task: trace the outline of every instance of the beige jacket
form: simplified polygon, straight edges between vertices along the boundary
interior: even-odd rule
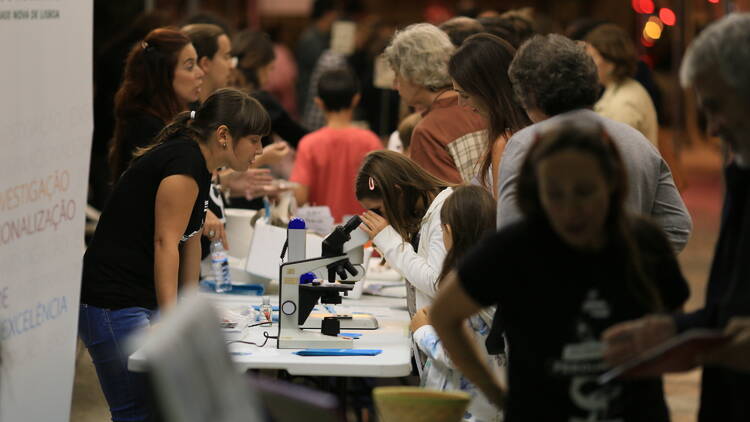
[[[601,98],[594,106],[594,111],[603,116],[629,125],[639,131],[658,149],[658,122],[655,107],[648,93],[642,85],[631,77],[619,83],[612,83],[608,84]]]

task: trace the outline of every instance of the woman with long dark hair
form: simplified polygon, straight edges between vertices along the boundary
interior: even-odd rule
[[[109,159],[113,184],[117,181],[122,173],[126,170],[134,152],[139,148],[149,145],[162,128],[180,112],[189,110],[189,104],[199,100],[204,73],[197,64],[197,57],[195,49],[186,35],[179,30],[168,28],[159,28],[150,32],[144,39],[133,46],[127,58],[122,83],[115,97],[115,132],[110,146]]]
[[[270,131],[270,120],[260,104],[249,96],[234,89],[221,89],[212,94],[196,111],[179,113],[172,123],[162,130],[153,144],[138,151],[131,165],[116,184],[98,223],[95,234],[84,256],[79,323],[79,335],[90,353],[114,421],[148,420],[150,411],[145,394],[144,375],[128,372],[124,343],[127,337],[138,329],[149,326],[158,311],[167,310],[175,304],[179,289],[197,286],[200,269],[200,237],[207,207],[211,171],[221,167],[229,167],[237,171],[245,171],[261,150],[260,138]]]
[[[660,229],[642,218],[626,214],[624,203],[627,187],[624,165],[614,144],[596,119],[580,116],[555,118],[541,127],[521,169],[518,181],[518,200],[524,219],[504,228],[478,245],[444,281],[429,317],[456,366],[496,404],[505,408],[505,421],[667,421],[669,416],[660,379],[619,380],[601,386],[596,379],[606,370],[600,336],[607,327],[651,312],[672,311],[681,307],[689,293],[671,247]],[[507,337],[509,365],[507,389],[500,383],[463,330],[464,320],[486,306],[497,305],[495,324],[501,319]]]
[[[529,120],[524,110],[515,100],[511,83],[508,76],[508,70],[516,50],[505,40],[490,34],[476,34],[466,39],[449,60],[448,71],[453,81],[454,88],[459,94],[460,103],[470,107],[488,120],[487,143],[479,168],[478,177],[480,184],[491,191],[496,198],[498,189],[497,182],[501,157],[506,142],[514,133],[530,124]]]

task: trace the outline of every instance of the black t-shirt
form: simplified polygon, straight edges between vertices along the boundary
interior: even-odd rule
[[[509,388],[506,421],[650,421],[669,421],[660,379],[618,382],[602,387],[594,379],[606,369],[602,357],[601,333],[615,323],[636,318],[647,313],[647,307],[637,300],[626,281],[624,255],[612,244],[597,252],[580,252],[563,243],[547,223],[523,221],[510,226],[487,238],[460,263],[459,274],[462,285],[471,298],[483,306],[496,305],[507,335],[509,364],[508,378]],[[676,309],[687,299],[689,292],[669,244],[659,229],[642,220],[633,220],[632,231],[644,263],[644,269],[656,286],[667,309]]]
[[[128,117],[123,121],[122,146],[119,159],[119,167],[123,173],[131,161],[134,152],[139,148],[145,147],[151,144],[155,138],[165,125],[164,121],[151,114],[143,113],[141,114],[135,114]]]
[[[154,265],[155,203],[157,190],[162,180],[171,175],[181,174],[191,176],[199,186],[199,193],[182,239],[182,243],[200,230],[205,219],[210,185],[210,174],[207,169],[205,160],[197,143],[187,138],[174,138],[160,145],[134,161],[115,186],[109,201],[101,216],[94,236],[84,257],[81,302],[102,308],[117,309],[138,306],[156,310],[157,304],[154,283]]]

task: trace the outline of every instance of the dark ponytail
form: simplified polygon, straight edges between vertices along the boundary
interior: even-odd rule
[[[251,135],[267,136],[271,129],[271,123],[269,115],[259,102],[247,94],[233,88],[224,88],[216,91],[195,111],[188,111],[179,113],[176,118],[159,133],[152,144],[135,152],[134,158],[142,156],[155,147],[176,138],[189,138],[200,144],[206,144],[215,130],[222,125],[226,125],[235,144],[241,138]]]

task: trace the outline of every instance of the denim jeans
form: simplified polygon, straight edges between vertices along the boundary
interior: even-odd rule
[[[81,304],[79,316],[78,333],[93,360],[102,390],[108,403],[113,421],[148,421],[152,414],[149,395],[148,380],[146,374],[130,372],[127,368],[128,352],[125,345],[128,337],[140,329],[148,326],[156,311],[145,308],[135,307],[112,310]]]

